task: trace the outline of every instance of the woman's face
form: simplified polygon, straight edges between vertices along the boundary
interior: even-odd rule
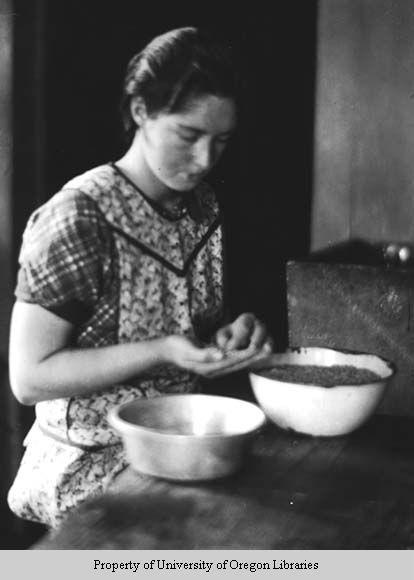
[[[228,98],[211,95],[204,95],[191,99],[184,109],[175,113],[161,113],[153,117],[146,116],[139,121],[140,127],[138,135],[145,161],[157,179],[170,189],[183,192],[191,190],[200,182],[219,160],[236,125],[236,109],[234,101]]]

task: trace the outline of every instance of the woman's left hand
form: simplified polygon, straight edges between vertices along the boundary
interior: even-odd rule
[[[254,351],[262,351],[269,354],[273,348],[273,342],[267,331],[264,323],[257,319],[255,315],[251,313],[243,313],[231,323],[223,327],[217,331],[215,338],[216,345],[223,351],[231,351],[248,349]]]

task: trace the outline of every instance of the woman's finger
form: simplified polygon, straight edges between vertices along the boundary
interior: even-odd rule
[[[250,313],[244,313],[237,318],[231,325],[232,337],[228,342],[227,346],[229,350],[240,349],[246,348],[249,344],[250,340],[250,337],[254,327],[254,316]]]
[[[215,346],[201,347],[194,343],[194,341],[186,337],[179,336],[174,338],[173,347],[175,351],[175,357],[173,354],[173,360],[181,360],[183,364],[190,365],[201,363],[210,364],[222,360],[224,356],[223,352]]]
[[[222,361],[224,357],[224,353],[218,348],[213,346],[211,347],[203,348],[199,348],[195,347],[190,351],[187,354],[189,360],[195,363],[208,364],[213,364]]]
[[[216,368],[210,368],[207,374],[203,375],[209,378],[213,378],[248,369],[250,367],[261,360],[266,358],[269,354],[268,352],[263,350],[259,351],[244,351],[251,353],[243,359],[237,357],[226,365],[221,364],[219,365],[215,365]]]
[[[274,342],[272,338],[268,336],[263,346],[263,350],[267,353],[269,353],[273,352],[274,346]]]
[[[232,332],[229,324],[226,326],[218,330],[215,337],[215,342],[217,346],[218,347],[222,349],[226,349],[228,345],[228,343],[232,336]]]
[[[266,328],[264,324],[260,321],[256,319],[254,328],[252,333],[250,337],[250,346],[254,348],[259,349],[263,347],[268,337]]]

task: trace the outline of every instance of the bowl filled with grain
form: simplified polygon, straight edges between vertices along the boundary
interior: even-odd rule
[[[375,412],[384,395],[390,380],[395,371],[392,363],[374,354],[357,353],[317,347],[290,348],[282,353],[273,354],[254,366],[249,373],[250,383],[256,400],[268,418],[282,428],[314,436],[333,436],[344,435],[360,427]]]

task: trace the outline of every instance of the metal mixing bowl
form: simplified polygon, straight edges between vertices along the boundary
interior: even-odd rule
[[[264,424],[266,420],[263,412],[257,405],[237,399],[219,396],[195,394],[170,395],[149,399],[138,399],[115,408],[109,413],[108,420],[115,430],[121,435],[129,462],[133,468],[142,473],[174,480],[204,480],[222,477],[235,471],[240,467],[244,453],[252,438]]]
[[[387,361],[376,355],[346,352],[332,349],[315,347],[291,349],[283,353],[271,355],[256,365],[253,371],[248,374],[255,398],[270,420],[282,428],[289,429],[302,433],[318,436],[333,436],[346,434],[361,426],[374,412],[382,399],[389,380],[394,373],[393,366]],[[338,365],[348,365],[372,371],[379,376],[377,381],[360,385],[338,385],[328,388],[318,385],[299,384],[265,376],[260,372],[281,364],[329,366]]]

